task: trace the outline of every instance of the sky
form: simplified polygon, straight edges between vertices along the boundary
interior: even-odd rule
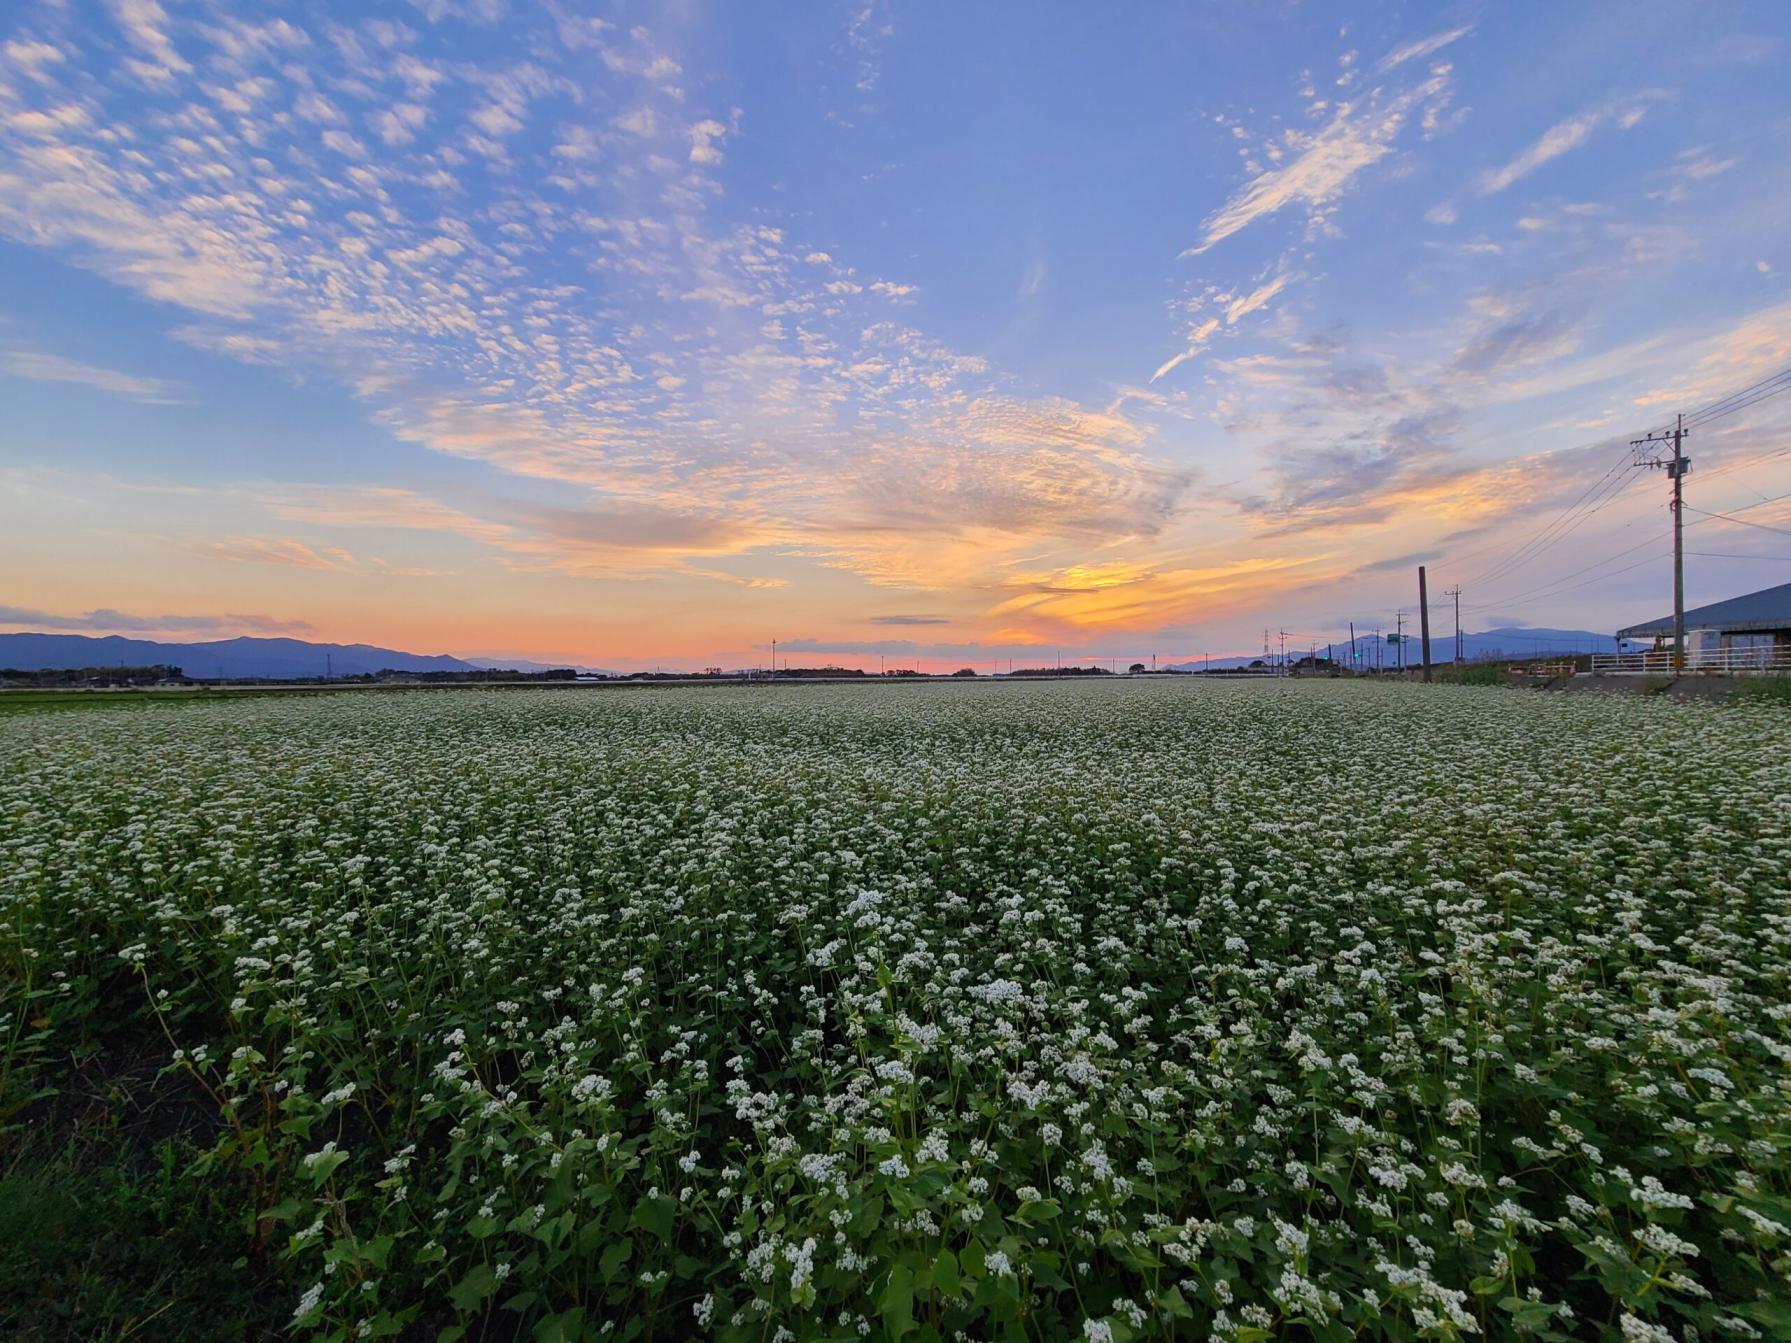
[[[1416,566],[1428,566],[1434,633],[1462,625],[1612,629],[1671,610],[1666,473],[1633,466],[1628,441],[1791,367],[1791,9],[1777,3],[1255,4],[732,5],[420,0],[382,5],[155,0],[33,0],[0,16],[0,627],[189,639],[261,634],[613,667],[763,665],[776,638],[781,662],[950,667],[1260,652],[1265,628],[1297,647],[1416,619]],[[1693,605],[1791,580],[1791,396],[1692,423],[1685,568]]]

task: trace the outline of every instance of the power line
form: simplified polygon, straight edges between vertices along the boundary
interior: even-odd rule
[[[1555,516],[1506,555],[1463,583],[1477,587],[1536,559],[1613,501],[1628,482],[1627,471],[1635,462],[1628,452]],[[1684,428],[1711,423],[1791,389],[1791,368],[1784,369],[1702,406],[1685,417]],[[1715,476],[1740,467],[1738,463],[1710,474]],[[1467,552],[1468,556],[1484,553],[1484,549]],[[1760,460],[1768,460],[1780,454],[1767,454]]]
[[[1526,601],[1539,600],[1560,591],[1572,590],[1603,578],[1625,572],[1649,561],[1645,560],[1606,575],[1599,575],[1582,583],[1561,587],[1566,581],[1603,567],[1656,542],[1658,538],[1650,537],[1640,542],[1566,575],[1561,576],[1537,588],[1487,602],[1470,605],[1465,608],[1471,611],[1511,606]],[[1733,518],[1726,514],[1710,514],[1687,505],[1687,511],[1703,513],[1705,518],[1687,524],[1694,527],[1713,517],[1738,522],[1745,525],[1764,526],[1745,519]],[[1740,512],[1791,497],[1791,492],[1739,507],[1733,511]],[[1775,531],[1784,531],[1777,528],[1766,528]]]
[[[1478,586],[1509,572],[1520,564],[1534,558],[1602,507],[1627,481],[1626,472],[1633,467],[1633,453],[1626,447],[1619,459],[1552,519],[1519,544],[1517,548],[1463,582],[1465,586]],[[1587,506],[1596,493],[1599,497],[1582,516],[1574,518],[1574,514]]]
[[[1570,591],[1626,573],[1661,558],[1671,558],[1671,549],[1658,552],[1623,568],[1604,574],[1595,575],[1582,581],[1539,594],[1532,601]],[[1502,605],[1512,605],[1512,601],[1508,601]]]
[[[1791,448],[1783,448],[1727,464],[1710,471],[1702,473],[1702,478],[1705,482],[1727,474],[1772,460],[1791,455]]]
[[[1558,584],[1600,568],[1650,545],[1657,544],[1658,538],[1651,536],[1638,543],[1570,573],[1556,577],[1537,587],[1512,595],[1486,602],[1467,605],[1468,610],[1481,610],[1512,605],[1538,595],[1545,595]]]
[[[1730,514],[1713,512],[1686,505],[1685,509],[1710,519],[1718,519],[1784,535],[1791,536],[1791,529],[1782,528],[1735,517]],[[1774,502],[1769,500],[1761,502]]]
[[[1694,411],[1687,415],[1688,427],[1705,424],[1732,414],[1791,389],[1791,367],[1779,371],[1755,383],[1731,393]]]

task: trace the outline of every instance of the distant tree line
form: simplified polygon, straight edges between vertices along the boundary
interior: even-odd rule
[[[574,681],[580,674],[573,668],[560,668],[526,672],[513,669],[489,669],[413,671],[398,669],[381,669],[376,678],[382,681],[471,682]],[[340,679],[376,679],[368,677]]]
[[[177,666],[156,664],[145,666],[122,666],[34,669],[0,668],[0,684],[12,686],[50,687],[119,687],[154,685],[164,681],[184,680],[182,669]]]

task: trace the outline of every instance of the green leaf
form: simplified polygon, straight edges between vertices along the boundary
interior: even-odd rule
[[[533,1336],[538,1343],[577,1343],[583,1334],[585,1310],[583,1306],[576,1306],[568,1310],[545,1318],[536,1325]]]
[[[941,1294],[949,1297],[958,1295],[961,1284],[959,1265],[955,1255],[948,1249],[943,1249],[933,1265],[933,1279]]]
[[[651,1233],[662,1241],[669,1243],[672,1237],[672,1229],[675,1206],[671,1200],[663,1198],[643,1198],[636,1206],[633,1215],[634,1224]]]
[[[307,1168],[314,1188],[320,1188],[334,1171],[348,1159],[348,1153],[340,1150],[332,1150],[319,1153],[314,1160],[308,1161]]]
[[[880,1300],[880,1310],[889,1336],[898,1340],[915,1327],[912,1310],[913,1304],[913,1272],[906,1267],[899,1265],[891,1269]]]
[[[627,1263],[632,1251],[632,1242],[624,1237],[611,1242],[602,1254],[599,1265],[600,1274],[606,1282],[613,1281],[622,1268]]]
[[[1791,1337],[1791,1303],[1781,1298],[1771,1298],[1736,1304],[1728,1308],[1735,1314],[1768,1327],[1777,1337]]]
[[[498,1284],[497,1276],[490,1265],[482,1263],[473,1268],[450,1292],[450,1298],[461,1313],[470,1313],[495,1291]]]
[[[1551,1303],[1527,1300],[1514,1296],[1502,1298],[1498,1303],[1499,1307],[1512,1315],[1514,1322],[1520,1329],[1538,1330],[1544,1328],[1556,1319],[1555,1307]]]

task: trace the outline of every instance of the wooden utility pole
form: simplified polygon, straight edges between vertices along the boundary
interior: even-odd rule
[[[1639,459],[1644,467],[1666,469],[1673,486],[1673,494],[1670,506],[1673,516],[1674,592],[1674,633],[1673,666],[1676,672],[1684,670],[1685,663],[1684,586],[1683,579],[1683,479],[1690,469],[1690,460],[1683,454],[1683,441],[1686,436],[1682,414],[1676,417],[1675,427],[1670,433],[1650,434],[1632,442],[1632,446],[1640,448],[1647,444],[1672,442],[1672,456],[1668,458]]]
[[[1432,676],[1430,635],[1425,566],[1418,567],[1418,579],[1420,602],[1422,670],[1422,679],[1424,683],[1431,683]]]

